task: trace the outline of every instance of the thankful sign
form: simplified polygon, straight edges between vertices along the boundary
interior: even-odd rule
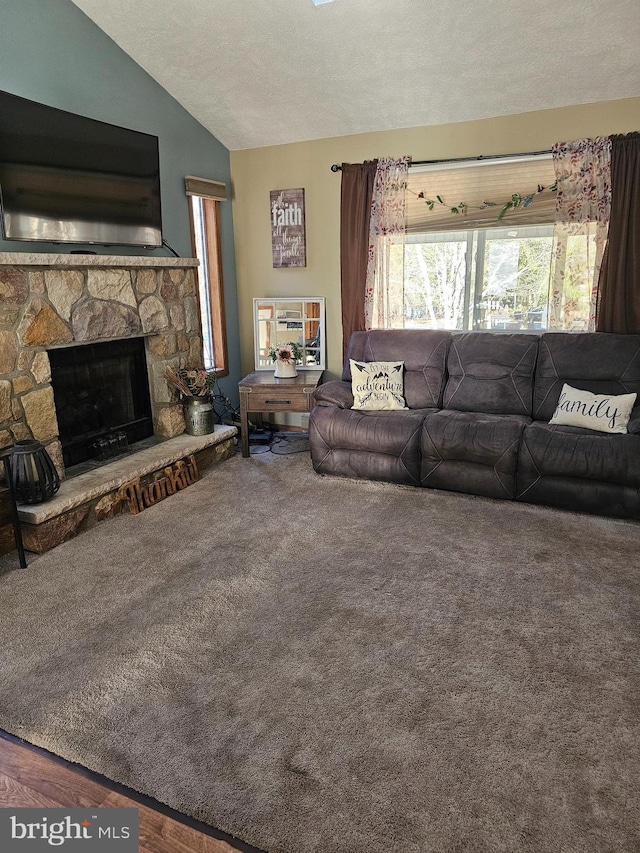
[[[291,267],[306,267],[305,212],[304,189],[289,189],[270,191],[271,210],[272,258],[274,268]]]
[[[130,513],[136,514],[199,480],[200,476],[195,458],[193,454],[186,460],[180,460],[173,465],[164,469],[164,476],[160,476],[145,485],[141,485],[141,479],[137,478],[122,486],[118,493],[118,499],[128,501]]]

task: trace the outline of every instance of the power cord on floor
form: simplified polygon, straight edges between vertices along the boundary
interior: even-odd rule
[[[250,424],[249,443],[251,456],[270,452],[276,455],[288,455],[296,453],[309,453],[309,439],[308,432],[297,431],[280,431],[278,427],[270,424],[264,424],[261,430]],[[236,452],[241,452],[241,437],[239,432],[236,442]],[[237,424],[239,430],[241,425]]]

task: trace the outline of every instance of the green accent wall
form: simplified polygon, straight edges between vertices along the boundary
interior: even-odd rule
[[[229,151],[111,39],[69,0],[0,0],[0,89],[55,107],[103,121],[156,135],[159,139],[162,199],[163,236],[180,256],[192,255],[187,200],[184,190],[184,177],[189,174],[226,182],[230,196],[230,172]],[[231,204],[229,200],[220,204],[222,255],[230,376],[223,381],[224,389],[235,400],[240,366],[234,246]],[[57,252],[64,253],[82,246],[10,241],[0,239],[0,251]],[[168,255],[166,248],[148,251],[136,248],[92,246],[88,248],[101,254]]]

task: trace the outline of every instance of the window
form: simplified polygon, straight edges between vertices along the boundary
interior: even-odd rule
[[[505,162],[463,163],[436,169],[410,170],[407,197],[407,231],[404,258],[404,314],[406,327],[470,330],[541,330],[549,328],[579,331],[588,329],[593,258],[588,258],[585,238],[554,228],[555,194],[549,189],[556,179],[549,155]],[[524,201],[498,219],[501,206],[515,192]]]
[[[219,195],[218,198],[208,197],[197,192],[203,186],[206,193],[210,192],[208,185],[212,185],[218,192],[224,191],[224,184],[203,179],[187,178],[186,183],[190,204],[190,214],[194,254],[200,262],[197,272],[204,360],[204,368],[217,370],[220,375],[228,375],[228,366],[223,286],[221,263],[219,217],[219,203],[226,195]]]
[[[540,330],[559,327],[554,322],[552,305],[554,270],[562,262],[564,276],[562,329],[576,331],[587,330],[591,294],[588,260],[584,255],[584,239],[567,237],[562,241],[554,237],[553,225],[493,228],[406,236],[404,288],[405,327],[468,330]]]

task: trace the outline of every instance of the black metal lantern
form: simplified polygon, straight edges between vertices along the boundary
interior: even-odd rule
[[[26,504],[36,504],[50,500],[60,487],[60,479],[53,462],[43,445],[35,440],[23,440],[15,443],[11,453],[11,474],[13,481],[15,495],[18,502]]]

